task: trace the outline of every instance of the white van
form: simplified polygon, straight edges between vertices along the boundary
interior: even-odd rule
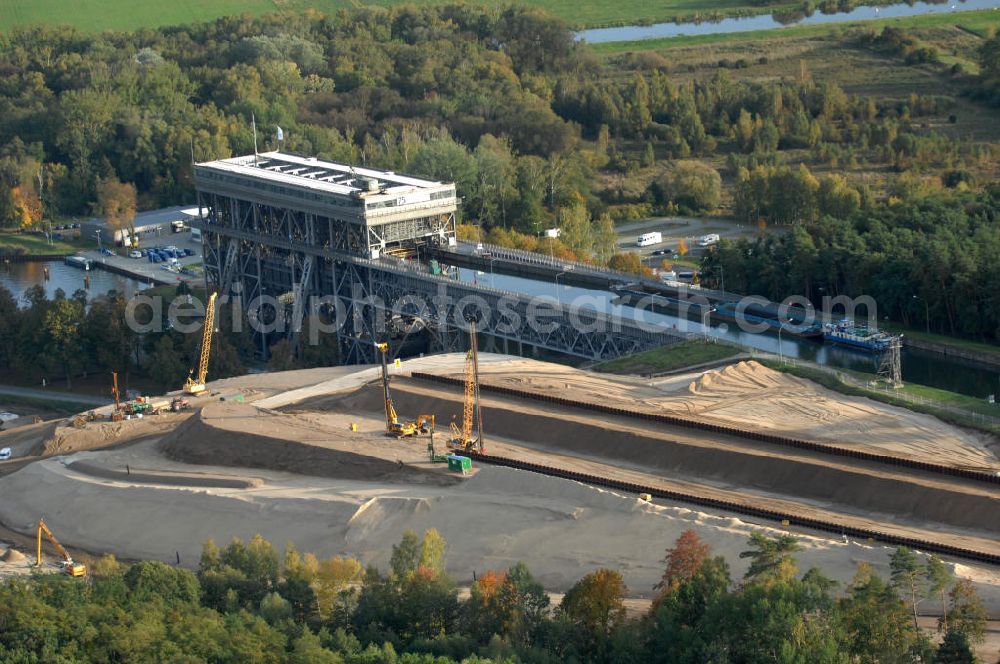
[[[662,243],[662,234],[659,232],[650,232],[639,236],[637,239],[637,246],[642,247],[654,245]]]
[[[715,244],[720,241],[720,236],[717,234],[707,234],[709,235],[702,236],[699,240],[699,246],[703,247],[707,247]]]

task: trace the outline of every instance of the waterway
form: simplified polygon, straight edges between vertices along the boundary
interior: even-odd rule
[[[682,332],[728,340],[750,348],[839,368],[874,373],[879,369],[876,355],[847,349],[840,346],[797,338],[790,335],[759,334],[743,331],[735,324],[719,321],[704,325],[696,321],[614,304],[616,296],[613,292],[571,286],[498,273],[483,272],[459,267],[456,275],[459,280],[501,290],[548,298],[552,301],[594,310]],[[931,353],[905,348],[901,352],[903,380],[981,398],[991,394],[1000,395],[1000,371],[972,363]]]
[[[573,304],[671,329],[728,340],[748,347],[831,366],[869,372],[877,371],[877,361],[873,355],[784,335],[780,338],[772,334],[756,334],[742,331],[736,325],[717,322],[704,326],[699,322],[613,304],[616,295],[609,291],[590,289],[508,275],[460,268],[457,276],[462,281],[513,292],[550,298],[568,304]],[[84,289],[84,276],[90,276],[90,297],[103,294],[112,289],[123,293],[128,297],[148,287],[145,283],[98,269],[87,271],[55,261],[20,263],[0,267],[0,283],[20,299],[27,288],[37,284],[43,285],[49,298],[60,288],[70,297],[77,289]],[[904,349],[902,355],[904,381],[927,385],[976,397],[1000,393],[1000,371],[936,354]],[[49,279],[43,278],[46,266],[49,270]]]
[[[795,25],[814,25],[841,22],[850,22],[975,10],[997,10],[1000,6],[1000,0],[949,0],[941,3],[920,2],[895,4],[878,7],[860,6],[850,10],[826,13],[816,10],[808,14],[804,12],[791,12],[771,15],[765,14],[755,16],[726,18],[721,20],[692,23],[665,23],[589,29],[576,33],[576,38],[593,44],[626,41],[758,31],[778,29]]]
[[[111,290],[122,292],[127,298],[148,287],[148,284],[113,273],[98,269],[84,270],[80,268],[67,265],[61,261],[31,262],[0,264],[0,285],[9,289],[22,305],[25,289],[38,284],[43,286],[49,298],[53,298],[57,289],[62,289],[68,298],[78,289],[86,289],[91,298]],[[85,277],[89,277],[89,290],[85,284]],[[47,267],[49,272],[47,280],[44,272]]]

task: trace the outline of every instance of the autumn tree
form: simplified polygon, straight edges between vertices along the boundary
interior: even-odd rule
[[[110,228],[121,231],[123,236],[127,233],[129,239],[133,246],[137,244],[134,222],[137,204],[137,194],[135,185],[130,183],[123,183],[114,178],[106,178],[99,181],[97,187],[97,193],[96,212],[104,216]]]
[[[704,543],[692,529],[687,529],[678,538],[673,547],[667,549],[664,561],[666,567],[661,579],[654,588],[659,592],[654,602],[654,608],[661,598],[684,582],[691,579],[700,569],[711,550],[708,544]]]
[[[610,269],[628,273],[643,275],[648,274],[649,270],[642,262],[641,256],[636,252],[619,252],[612,255],[608,262],[608,266]]]
[[[19,225],[23,228],[27,228],[33,226],[41,221],[43,212],[41,199],[32,187],[19,185],[12,188],[10,194],[12,203]]]
[[[586,575],[566,593],[560,606],[563,615],[581,631],[585,651],[592,652],[603,650],[612,631],[623,623],[625,618],[624,596],[626,588],[620,572],[608,569],[600,569]]]

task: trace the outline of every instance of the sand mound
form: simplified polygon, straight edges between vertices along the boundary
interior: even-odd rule
[[[2,556],[0,556],[0,560],[9,563],[20,563],[26,561],[26,556],[13,548],[8,548]]]
[[[458,477],[401,464],[381,456],[369,455],[350,450],[344,445],[338,449],[336,437],[330,432],[304,425],[300,419],[289,415],[263,412],[248,404],[227,402],[209,404],[160,441],[159,449],[170,459],[187,463],[206,465],[262,468],[323,477],[447,485],[462,481]]]
[[[749,445],[745,440],[687,430],[675,432],[655,424],[621,420],[582,411],[554,409],[540,403],[483,395],[483,411],[487,434],[528,443],[547,450],[608,459],[626,466],[688,479],[721,483],[837,504],[862,513],[894,514],[966,528],[1000,531],[1000,499],[987,488],[958,489],[954,486],[920,482],[909,477],[886,476],[884,466],[870,466],[823,455]],[[462,417],[462,388],[432,384],[418,380],[398,379],[392,384],[397,410],[408,413],[425,412],[437,414],[439,427],[452,416]],[[382,405],[380,387],[372,385],[345,396],[307,401],[300,406],[356,412],[378,412]]]
[[[755,361],[740,361],[716,370],[670,377],[652,382],[631,377],[600,374],[520,358],[501,365],[480,367],[483,385],[500,385],[592,403],[611,403],[635,411],[668,414],[755,431],[765,431],[793,437],[969,468],[1000,468],[1000,456],[989,446],[996,441],[949,425],[931,416],[883,404],[870,399],[840,395],[813,382],[769,369]]]

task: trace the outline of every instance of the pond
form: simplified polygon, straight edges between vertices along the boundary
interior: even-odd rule
[[[28,262],[0,264],[0,284],[10,290],[23,306],[23,294],[29,287],[40,284],[44,287],[48,297],[52,298],[57,289],[62,289],[69,298],[77,289],[86,289],[85,278],[89,278],[89,286],[88,293],[90,297],[101,295],[112,289],[121,292],[127,297],[149,286],[142,282],[99,269],[86,270],[68,265],[61,261]],[[48,268],[48,279],[44,272]]]

